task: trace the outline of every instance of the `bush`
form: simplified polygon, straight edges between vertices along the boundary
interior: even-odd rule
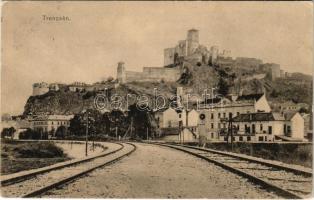
[[[15,151],[16,149],[17,153],[18,151],[19,157],[26,158],[49,158],[60,157],[64,156],[64,154],[62,148],[58,147],[54,144],[50,142],[37,142],[33,143],[25,143],[20,146],[16,147]]]

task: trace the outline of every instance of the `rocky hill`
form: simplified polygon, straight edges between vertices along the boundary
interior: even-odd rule
[[[273,81],[266,77],[259,79],[241,79],[241,75],[231,69],[205,65],[206,64],[196,63],[183,62],[179,67],[183,67],[184,69],[179,80],[173,83],[157,82],[132,82],[109,89],[107,95],[111,98],[115,95],[119,95],[126,102],[127,94],[131,95],[133,94],[138,96],[143,95],[150,97],[154,97],[154,88],[158,89],[158,93],[166,97],[168,101],[171,96],[175,95],[177,86],[181,86],[188,89],[192,94],[201,95],[205,89],[218,88],[221,93],[225,92],[234,93],[241,91],[245,94],[249,94],[260,93],[265,91],[269,100],[290,100],[307,103],[311,106],[312,98],[312,77],[298,73],[289,79],[277,79]],[[65,86],[58,91],[50,91],[44,95],[34,96],[30,96],[24,108],[24,115],[44,113],[47,114],[66,114],[79,113],[84,109],[93,107],[95,96],[105,91],[76,92],[72,92]],[[131,105],[132,101],[127,103]],[[135,100],[134,98],[130,100]]]

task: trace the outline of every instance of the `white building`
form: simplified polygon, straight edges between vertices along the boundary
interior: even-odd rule
[[[245,141],[254,142],[265,142],[281,140],[288,141],[303,141],[304,137],[304,121],[302,117],[299,113],[295,113],[288,115],[282,115],[281,113],[263,112],[259,112],[257,113],[244,113],[237,116],[233,118],[233,132],[233,140],[236,142],[247,142]],[[221,129],[220,136],[220,140],[227,141],[228,129]],[[228,137],[229,141],[231,140],[231,137]]]
[[[66,130],[68,129],[70,125],[70,120],[75,116],[73,115],[41,115],[43,116],[38,116],[34,117],[31,121],[31,128],[34,130],[44,133],[48,133],[48,138],[56,136],[55,135],[56,131],[59,127],[63,126],[67,129]]]
[[[229,116],[234,117],[244,113],[266,112],[270,112],[271,109],[266,98],[264,94],[254,94],[250,95],[234,96],[236,95],[226,97],[218,98],[207,99],[207,102],[203,102],[200,112],[200,114],[204,114],[205,118],[199,121],[198,127],[199,135],[204,137],[208,140],[219,140],[219,131],[223,128],[227,128],[228,125],[226,121],[229,117]]]
[[[288,137],[299,139],[304,139],[304,119],[300,114],[299,112],[290,112],[292,113],[288,113],[284,114],[286,121],[285,125],[284,126],[284,135]]]
[[[192,127],[196,127],[198,124],[198,112],[194,109],[187,111],[184,109],[177,109],[177,110],[170,107],[170,108],[163,109],[156,112],[155,113],[155,118],[159,127],[160,128],[164,128],[179,127],[180,123],[182,123],[182,126],[187,127],[185,126]]]
[[[274,141],[276,135],[278,136],[283,135],[284,131],[283,128],[285,123],[285,119],[282,115],[278,113],[264,112],[260,112],[258,113],[244,113],[237,116],[233,118],[233,133],[234,141],[248,141],[257,142]],[[221,131],[220,136],[220,140],[226,141],[227,129]]]

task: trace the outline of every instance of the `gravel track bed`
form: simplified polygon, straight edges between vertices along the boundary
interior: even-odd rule
[[[84,197],[93,198],[280,198],[275,194],[250,183],[248,180],[232,173],[204,160],[177,150],[166,147],[148,144],[136,143],[137,149],[133,154],[114,164],[96,170],[83,177],[65,185],[61,188],[55,189],[46,193],[41,197],[50,198],[80,198]]]
[[[91,161],[64,168],[59,169],[55,170],[42,174],[36,176],[30,179],[8,186],[2,187],[2,195],[6,197],[19,197],[37,189],[41,188],[56,182],[59,180],[69,177],[75,174],[84,170],[89,169],[95,166],[110,160],[117,156],[117,154],[122,155],[120,154],[124,152],[122,148],[122,150],[116,153],[103,157],[97,158]],[[105,143],[108,147],[108,151],[105,152],[108,153],[120,148],[121,146],[117,144],[111,143]]]
[[[286,190],[292,191],[297,194],[304,197],[310,197],[312,190],[312,177],[308,177],[290,172],[288,172],[282,169],[271,167],[258,163],[251,162],[227,156],[222,155],[218,155],[214,153],[183,147],[178,147],[187,150],[194,153],[200,154],[206,157],[228,165],[234,168],[239,169],[249,174],[267,181],[272,183]]]

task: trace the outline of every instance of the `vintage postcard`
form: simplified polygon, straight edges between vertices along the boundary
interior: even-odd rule
[[[91,198],[226,199],[283,199],[312,198],[312,156],[313,116],[312,112],[313,88],[313,2],[295,1],[288,2],[184,1],[11,1],[2,3],[1,19],[1,198],[21,197],[46,198]]]

